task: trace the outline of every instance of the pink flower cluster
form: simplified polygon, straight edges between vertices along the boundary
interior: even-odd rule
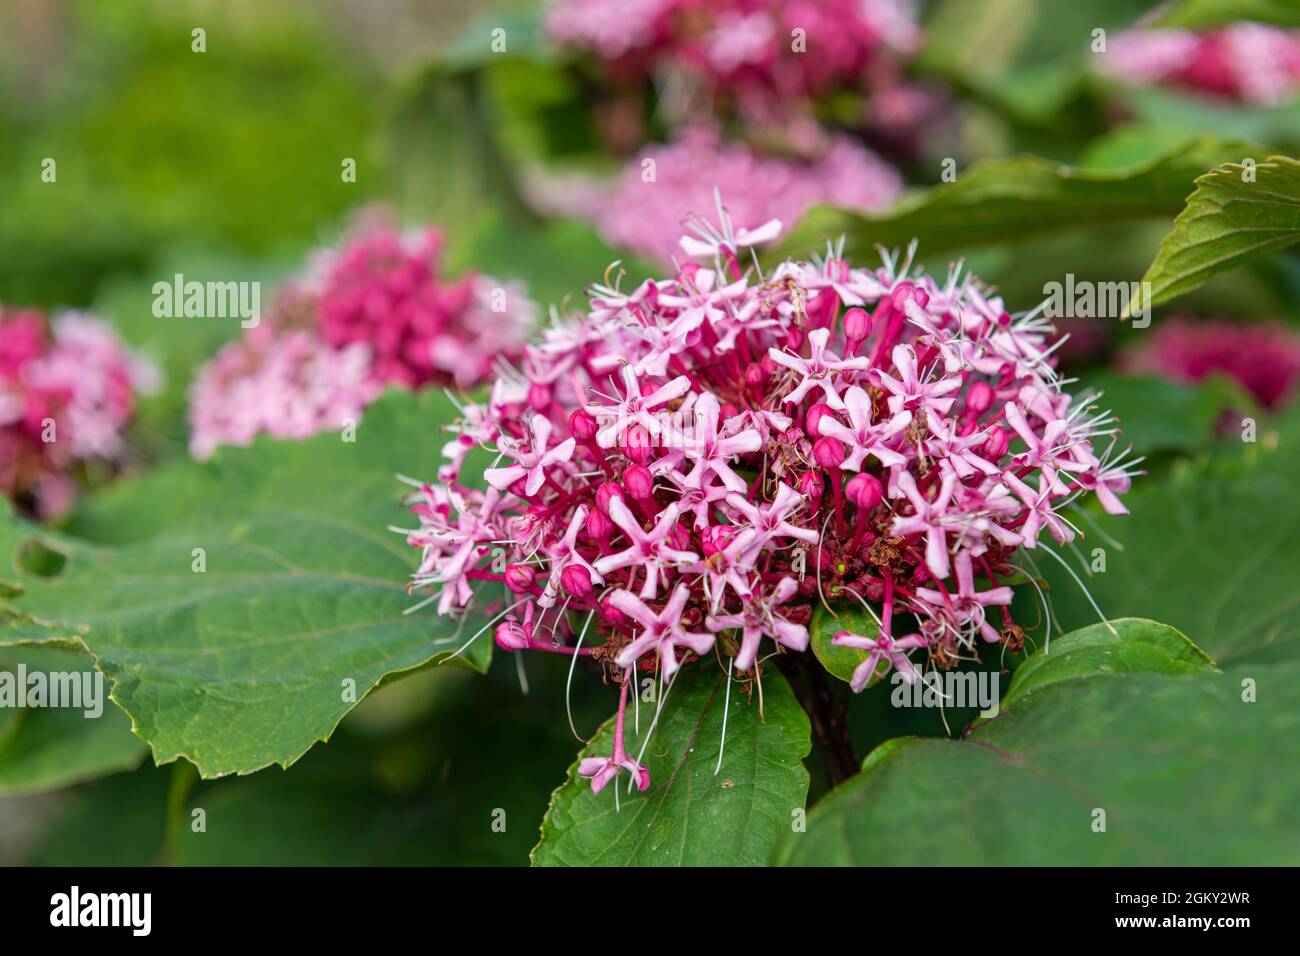
[[[387,384],[416,388],[432,383],[470,388],[488,378],[496,361],[515,359],[535,324],[537,311],[522,286],[473,273],[448,281],[437,273],[444,235],[434,228],[400,233],[386,224],[369,222],[343,248],[317,252],[306,274],[286,285],[269,320],[249,330],[244,337],[225,346],[199,373],[190,396],[191,452],[205,459],[221,444],[248,445],[258,434],[297,439],[353,422]]]
[[[608,242],[668,264],[679,253],[677,238],[690,211],[709,206],[715,183],[737,198],[729,210],[737,227],[756,228],[774,218],[786,223],[798,222],[809,208],[821,202],[851,209],[871,210],[888,206],[902,193],[903,183],[898,173],[875,154],[843,135],[830,135],[818,159],[810,162],[758,153],[743,145],[723,142],[715,128],[699,124],[685,130],[674,144],[648,148],[608,187],[590,184],[557,192],[543,203],[553,211],[592,220]],[[646,172],[654,170],[652,181]]]
[[[840,632],[832,641],[866,653],[851,682],[857,692],[889,666],[915,681],[918,656],[941,668],[972,657],[981,640],[1022,647],[1024,636],[1010,615],[1011,583],[1024,565],[1077,537],[1067,511],[1090,491],[1114,514],[1137,464],[1117,452],[1114,422],[1086,396],[1073,400],[1053,374],[1049,323],[1036,311],[1016,318],[979,282],[955,270],[942,282],[912,269],[911,251],[874,269],[852,266],[836,248],[810,262],[787,261],[766,275],[741,265],[749,247],[780,230],[775,221],[740,232],[719,204],[717,225],[695,218],[680,248],[691,261],[672,275],[623,292],[617,283],[592,286],[587,315],[553,324],[526,352],[521,368],[498,379],[487,402],[465,407],[436,483],[419,485],[410,502],[420,527],[402,532],[423,557],[411,581],[443,615],[495,610],[495,640],[504,651],[537,650],[581,657],[623,686],[614,754],[581,765],[597,790],[623,769],[644,789],[649,775],[621,746],[629,677],[638,669],[668,681],[693,658],[717,655],[750,681],[769,657],[807,650],[813,608],[824,601],[860,602],[878,623],[866,633]],[[467,472],[467,453],[485,446],[497,455],[490,467]]]
[[[0,307],[0,492],[14,499],[20,507],[40,517],[53,518],[66,512],[76,493],[75,469],[91,460],[119,464],[125,456],[123,432],[134,412],[138,394],[152,392],[160,382],[157,369],[129,351],[110,327],[84,313],[63,313],[49,323],[41,310]]]
[[[546,21],[547,33],[558,43],[593,53],[605,61],[616,79],[661,76],[669,70],[685,74],[713,100],[726,99],[745,115],[765,117],[781,112],[788,102],[811,100],[842,88],[854,88],[872,69],[885,49],[909,53],[919,47],[920,35],[910,3],[900,0],[688,0],[564,0],[551,8]]]
[[[1290,399],[1300,373],[1300,333],[1278,322],[1246,323],[1220,319],[1198,320],[1188,317],[1166,319],[1147,336],[1139,347],[1121,356],[1120,366],[1128,371],[1154,374],[1194,383],[1216,373],[1231,377],[1267,408],[1277,408]]]
[[[1300,94],[1300,30],[1289,30],[1244,22],[1202,33],[1182,30],[1133,30],[1114,36],[1106,53],[1098,59],[1104,71],[1126,81],[1141,84],[1161,84],[1199,91],[1246,103],[1273,105]]]

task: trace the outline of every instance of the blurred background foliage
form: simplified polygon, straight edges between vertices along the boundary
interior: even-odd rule
[[[239,329],[233,322],[158,321],[150,312],[152,282],[172,276],[273,281],[300,266],[309,249],[336,240],[354,209],[381,200],[407,224],[430,221],[448,227],[447,268],[523,278],[542,305],[572,306],[615,258],[636,282],[653,267],[607,244],[585,223],[541,216],[523,197],[523,170],[613,172],[620,164],[593,121],[591,76],[537,41],[538,4],[400,0],[6,0],[0,6],[0,302],[92,307],[158,362],[167,377],[163,393],[145,402],[134,438],[139,469],[185,453],[185,393],[194,369]],[[161,768],[129,745],[116,754],[118,774],[35,794],[9,791],[0,775],[0,863],[525,863],[547,800],[578,748],[564,718],[564,662],[529,659],[526,697],[513,659],[499,660],[487,680],[439,667],[379,689],[291,770],[201,782],[185,762]],[[1025,152],[1088,169],[1117,169],[1148,161],[1189,135],[1210,134],[1292,153],[1300,139],[1300,101],[1273,107],[1226,105],[1161,90],[1123,90],[1089,69],[1084,38],[1096,27],[1118,30],[1152,9],[1140,0],[1045,4],[1032,0],[934,0],[921,5],[927,45],[910,69],[914,76],[947,89],[957,107],[901,169],[911,190],[935,186],[943,156],[955,157],[959,167]],[[1029,242],[1001,242],[944,254],[936,272],[957,255],[1021,307],[1041,299],[1043,284],[1072,271],[1079,280],[1137,280],[1170,226],[1166,218],[1086,227]],[[1223,408],[1252,408],[1250,400],[1224,381],[1177,387],[1110,376],[1105,390],[1156,473],[1178,458],[1208,454]],[[1300,322],[1300,269],[1293,254],[1279,254],[1218,277],[1169,309]],[[858,752],[901,733],[942,734],[942,718],[935,711],[897,711],[879,694],[854,701],[853,726]],[[608,693],[592,680],[573,685],[574,720],[586,734],[608,710]],[[1104,336],[1081,361],[1098,364],[1136,331]],[[21,740],[19,718],[0,714],[0,755]],[[498,25],[512,38],[505,55],[489,54],[486,35]],[[45,158],[57,160],[57,189],[39,176]],[[191,29],[205,28],[207,52],[191,52]],[[343,159],[356,160],[357,182],[341,181]],[[494,833],[486,813],[505,811],[506,831]],[[647,103],[646,135],[665,136]],[[206,811],[207,833],[191,829],[197,809]],[[815,767],[812,800],[826,788]],[[954,729],[974,715],[948,713]]]

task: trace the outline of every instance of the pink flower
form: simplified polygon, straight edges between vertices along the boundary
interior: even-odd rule
[[[127,457],[123,435],[134,414],[138,396],[156,391],[161,376],[150,363],[130,351],[109,326],[86,314],[66,311],[48,322],[45,313],[36,309],[17,309],[0,305],[0,493],[14,499],[20,509],[42,518],[60,518],[71,506],[78,490],[76,474],[84,464],[96,462],[117,468]]]
[[[642,633],[617,655],[616,664],[620,667],[630,667],[650,650],[654,650],[660,662],[665,683],[670,683],[679,666],[676,654],[678,647],[685,647],[699,655],[707,653],[714,643],[713,635],[685,631],[681,625],[682,613],[690,596],[690,589],[684,584],[678,584],[664,608],[657,614],[629,591],[620,590],[612,593],[609,600],[613,607],[633,620],[643,628]]]
[[[841,467],[846,470],[857,471],[861,470],[868,455],[874,457],[883,465],[889,467],[906,463],[906,456],[889,448],[887,442],[905,430],[912,421],[912,413],[908,411],[896,412],[893,417],[878,425],[872,423],[874,414],[870,400],[862,388],[855,386],[846,391],[844,397],[845,410],[850,421],[850,428],[830,416],[821,417],[819,424],[819,434],[837,439],[846,444],[851,450]]]
[[[616,281],[594,288],[588,314],[550,328],[482,405],[467,405],[448,446],[445,485],[421,486],[412,505],[421,527],[405,533],[422,554],[412,588],[433,587],[441,614],[494,605],[503,588],[528,604],[524,624],[498,628],[498,638],[520,650],[581,655],[630,675],[657,660],[666,680],[675,677],[687,650],[711,668],[715,654],[761,679],[765,637],[773,654],[805,653],[808,621],[823,596],[852,595],[868,605],[881,624],[879,636],[838,635],[836,642],[870,652],[852,682],[861,691],[881,660],[914,681],[913,651],[940,668],[970,658],[978,640],[1013,642],[1017,631],[1008,584],[1023,546],[1049,550],[1074,533],[1067,511],[1088,490],[1113,511],[1140,463],[1117,450],[1113,420],[1087,397],[1073,400],[1053,371],[1052,329],[1037,309],[1015,317],[974,278],[954,270],[941,284],[892,252],[877,269],[861,267],[832,254],[814,263],[787,262],[765,274],[739,268],[737,231],[720,205],[710,263],[688,263],[625,294]],[[489,494],[473,490],[480,476],[463,474],[466,443],[491,447],[514,463],[488,470]],[[583,771],[598,788],[628,766],[618,746],[610,758],[592,758]],[[899,616],[915,620],[914,633],[894,638]]]
[[[358,422],[364,409],[389,383],[414,388],[434,383],[469,388],[486,379],[496,361],[516,359],[538,312],[521,287],[471,273],[451,283],[436,275],[443,235],[432,229],[402,235],[374,214],[362,218],[352,238],[341,248],[315,252],[310,269],[285,284],[269,317],[223,348],[200,371],[190,392],[191,454],[200,459],[209,457],[219,445],[247,445],[260,434],[296,440]]]
[[[624,729],[629,683],[625,680],[622,685],[620,693],[620,701],[616,721],[614,745],[612,755],[607,758],[594,757],[581,759],[578,769],[579,776],[591,779],[592,791],[598,794],[611,780],[615,779],[619,770],[625,770],[632,775],[640,791],[646,791],[650,785],[649,770],[627,756],[625,745]]]
[[[1199,33],[1183,30],[1130,30],[1113,37],[1106,53],[1097,57],[1098,65],[1109,74],[1132,83],[1169,85],[1253,104],[1274,105],[1300,93],[1300,30],[1290,30],[1243,22]]]
[[[624,533],[630,542],[624,551],[599,558],[595,563],[595,568],[602,576],[626,567],[634,566],[644,568],[645,577],[641,590],[641,597],[649,599],[656,597],[660,579],[666,564],[696,561],[696,553],[672,547],[669,534],[676,528],[680,510],[675,503],[667,506],[659,516],[651,531],[645,532],[636,518],[619,497],[610,501],[609,516]]]
[[[907,683],[915,682],[918,671],[905,652],[926,646],[926,641],[918,633],[895,639],[885,634],[879,634],[873,638],[854,634],[848,631],[840,631],[831,639],[834,645],[869,651],[868,656],[854,670],[850,684],[854,692],[862,692],[883,659],[899,672]]]
[[[524,493],[530,496],[535,495],[545,481],[547,468],[552,465],[569,461],[577,443],[571,436],[553,447],[547,447],[553,427],[550,421],[540,414],[530,419],[531,443],[527,447],[521,442],[502,442],[499,446],[505,454],[515,459],[516,465],[489,469],[483,473],[487,482],[503,492],[517,481],[526,477]]]
[[[840,359],[836,354],[828,350],[830,331],[824,328],[818,328],[809,333],[810,355],[806,358],[774,348],[769,349],[769,356],[772,361],[793,371],[800,377],[797,386],[785,396],[784,402],[798,404],[814,388],[821,388],[825,403],[835,410],[842,410],[846,407],[837,385],[841,372],[851,370],[865,370],[870,366],[867,358]]]
[[[718,616],[711,616],[706,619],[706,627],[715,632],[737,629],[743,631],[740,651],[734,664],[739,671],[747,671],[754,666],[761,637],[766,636],[794,651],[806,651],[809,639],[807,628],[791,622],[776,612],[776,608],[790,600],[797,593],[798,583],[793,577],[783,577],[768,595],[746,604],[743,612]]]
[[[727,249],[736,258],[749,248],[771,241],[800,220],[811,207],[822,203],[866,211],[885,209],[903,192],[903,180],[883,159],[845,136],[827,136],[828,143],[807,159],[767,155],[745,145],[725,141],[713,126],[698,125],[685,129],[668,145],[646,147],[613,182],[580,177],[563,180],[537,173],[527,185],[532,202],[543,210],[591,221],[609,243],[665,263],[687,256],[708,258]],[[714,186],[727,190],[732,227],[729,235],[690,216],[715,207]],[[654,181],[645,179],[646,163],[653,163]],[[681,236],[682,222],[689,222],[690,235]]]
[[[1166,376],[1180,381],[1197,382],[1215,373],[1227,374],[1268,408],[1278,408],[1291,399],[1300,376],[1300,334],[1280,322],[1236,322],[1220,319],[1198,320],[1185,316],[1165,320],[1145,335],[1140,346],[1121,357],[1120,366],[1128,371]]]

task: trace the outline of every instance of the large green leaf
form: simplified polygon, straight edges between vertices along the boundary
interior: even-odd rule
[[[1250,168],[1238,162],[1226,163],[1195,179],[1196,187],[1187,200],[1186,208],[1177,216],[1172,232],[1165,238],[1142,280],[1151,284],[1151,304],[1161,304],[1203,284],[1211,276],[1285,248],[1300,240],[1300,162],[1288,157],[1275,156]]]
[[[51,790],[104,775],[129,770],[140,764],[146,753],[146,745],[131,733],[129,719],[108,698],[105,681],[105,697],[97,701],[102,706],[99,717],[87,715],[86,709],[48,708],[0,711],[0,796]],[[94,673],[94,662],[86,655],[47,648],[5,648],[0,651],[0,668],[15,673],[21,663],[30,675],[33,671]]]
[[[786,834],[773,857],[777,862],[800,865],[965,865],[1294,864],[1300,860],[1300,683],[1300,664],[1224,675],[1204,670],[1185,654],[1173,653],[1178,641],[1154,636],[1150,622],[1118,622],[1111,655],[1095,653],[1107,640],[1094,632],[1053,641],[1051,670],[1044,662],[1035,690],[1011,693],[1000,717],[977,726],[963,740],[901,739],[888,742],[865,760],[863,772],[834,791],[809,814],[807,833]],[[1119,649],[1126,642],[1149,643],[1154,638],[1166,652]],[[1244,682],[1249,677],[1258,700],[1247,702]],[[1074,639],[1090,645],[1070,651]],[[1130,673],[1130,664],[1153,673]]]
[[[1109,625],[1098,623],[1074,632],[1029,657],[1015,672],[1001,706],[1008,707],[1033,693],[1061,682],[1096,676],[1136,673],[1180,674],[1213,671],[1215,667],[1213,660],[1178,630],[1151,620],[1131,618],[1112,621]]]
[[[1172,216],[1180,210],[1195,178],[1214,166],[1252,154],[1248,145],[1205,136],[1189,140],[1144,163],[1116,169],[1073,168],[1033,156],[983,162],[958,172],[956,180],[906,198],[885,214],[865,214],[823,206],[815,207],[781,244],[782,254],[806,255],[808,250],[844,234],[848,257],[867,261],[874,246],[901,247],[917,238],[922,256],[992,243],[1019,242],[1086,226]]]
[[[1220,26],[1247,20],[1283,26],[1300,27],[1300,7],[1291,0],[1176,0],[1150,25],[1163,28],[1204,28]]]
[[[1299,408],[1277,423],[1260,420],[1256,443],[1241,443],[1235,431],[1212,456],[1177,463],[1167,475],[1137,479],[1124,501],[1132,513],[1114,518],[1098,514],[1095,521],[1124,548],[1120,550],[1092,533],[1080,546],[1085,553],[1101,547],[1105,554],[1105,571],[1082,577],[1101,609],[1110,616],[1140,615],[1164,621],[1188,633],[1222,664],[1234,666],[1246,661],[1295,660],[1300,649],[1300,626],[1294,613],[1296,568],[1300,568],[1300,412]],[[1077,584],[1053,561],[1040,558],[1035,562],[1051,585],[1050,601],[1061,624],[1068,630],[1096,620],[1096,615]],[[1080,529],[1089,532],[1092,524],[1083,522]]]
[[[532,861],[539,865],[751,865],[763,863],[777,838],[793,824],[806,799],[810,776],[801,761],[810,752],[809,721],[786,681],[771,668],[763,677],[761,714],[757,689],[749,700],[733,681],[728,705],[728,677],[706,659],[683,669],[664,699],[662,712],[642,761],[652,773],[649,791],[626,793],[626,772],[597,795],[577,774],[577,762],[570,768],[567,781],[554,793]],[[651,725],[652,709],[641,704],[640,733],[636,732],[630,703],[626,730],[628,754],[635,758]],[[578,758],[612,754],[613,720],[603,726]],[[725,715],[725,756],[718,767]],[[614,785],[619,786],[619,806],[615,805]]]
[[[0,633],[0,644],[75,642],[89,651],[112,685],[112,698],[132,719],[134,732],[149,743],[158,764],[186,756],[206,777],[294,763],[315,741],[326,739],[344,714],[384,677],[449,658],[461,641],[452,624],[429,609],[409,615],[406,582],[416,556],[387,525],[406,523],[394,474],[432,475],[451,406],[441,395],[392,392],[368,410],[351,443],[330,432],[303,443],[259,441],[250,449],[230,449],[204,464],[179,463],[136,483],[124,483],[88,508],[77,526],[104,546],[4,520],[0,525],[0,578],[12,578],[22,588]],[[480,670],[486,668],[492,642],[482,637],[455,661]],[[62,567],[42,567],[30,559],[31,541],[67,555]],[[206,571],[192,570],[198,548],[203,549]]]

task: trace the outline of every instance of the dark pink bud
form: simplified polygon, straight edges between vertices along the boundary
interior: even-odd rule
[[[529,638],[524,628],[517,621],[507,620],[498,625],[495,631],[495,642],[500,649],[507,652],[512,652],[526,649],[529,645]]]
[[[505,582],[510,589],[517,593],[522,593],[528,590],[533,584],[535,577],[535,572],[531,567],[520,563],[509,563],[505,570]]]
[[[652,449],[652,439],[646,429],[639,425],[633,425],[624,432],[622,450],[632,462],[643,465],[650,460]]]
[[[596,503],[599,510],[604,516],[609,516],[609,506],[610,502],[613,497],[625,498],[625,494],[621,486],[613,482],[606,482],[597,489],[596,496]]]
[[[867,511],[875,508],[883,498],[883,490],[881,484],[874,476],[864,473],[859,473],[849,480],[846,486],[846,494],[850,501],[860,509]]]
[[[814,501],[820,500],[824,493],[825,483],[820,472],[810,470],[802,474],[796,482],[797,488],[801,494]]]
[[[549,386],[534,383],[529,386],[527,404],[535,411],[542,411],[550,405],[551,401],[551,390]]]
[[[720,421],[726,421],[740,413],[739,408],[733,403],[728,402],[722,405],[720,411]]]
[[[746,385],[752,388],[759,388],[765,385],[769,377],[760,363],[750,363],[745,370],[745,379]]]
[[[584,523],[584,528],[590,537],[599,542],[606,542],[613,533],[614,527],[612,520],[599,510],[592,509],[588,514]]]
[[[594,439],[599,429],[597,419],[584,409],[578,409],[569,418],[570,434],[580,442],[588,442]]]
[[[838,440],[827,437],[822,437],[817,439],[813,446],[813,460],[820,468],[836,468],[843,462],[846,456],[844,447]]]
[[[608,595],[604,600],[600,602],[603,615],[608,622],[616,626],[626,625],[629,622],[627,617],[610,603],[610,598]]]
[[[815,438],[820,435],[819,426],[821,419],[825,416],[833,414],[833,410],[826,403],[816,403],[808,410],[805,421],[806,434]]]
[[[860,343],[866,339],[870,333],[872,324],[870,315],[863,308],[853,307],[846,312],[843,319],[845,336],[851,342]]]
[[[652,497],[654,483],[653,474],[643,465],[635,464],[627,467],[624,471],[622,477],[623,487],[634,500],[641,501]]]
[[[994,398],[993,388],[986,382],[981,381],[974,384],[967,393],[966,400],[966,408],[974,415],[980,415],[991,406]]]
[[[577,564],[570,564],[561,574],[561,585],[565,593],[574,598],[581,600],[588,598],[594,592],[590,574],[585,567]]]
[[[670,546],[678,550],[687,550],[691,544],[691,535],[689,531],[678,523],[672,528],[667,537]]]
[[[983,447],[984,456],[995,462],[1005,454],[1010,444],[1010,434],[1000,426],[993,426]]]

